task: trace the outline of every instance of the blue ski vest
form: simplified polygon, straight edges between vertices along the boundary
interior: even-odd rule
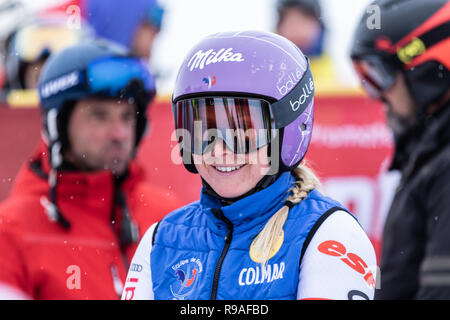
[[[319,226],[332,212],[345,209],[337,202],[314,190],[302,201],[290,209],[278,250],[266,264],[262,264],[250,254],[252,242],[263,228],[272,215],[280,209],[289,195],[289,189],[293,186],[294,178],[290,173],[283,173],[272,185],[256,193],[227,206],[222,206],[219,200],[202,192],[200,200],[170,213],[160,222],[154,234],[151,256],[151,268],[154,296],[156,300],[187,299],[191,300],[204,299],[248,300],[253,299],[296,299],[301,259],[308,243]]]

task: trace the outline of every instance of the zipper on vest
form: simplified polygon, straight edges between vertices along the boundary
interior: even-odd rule
[[[232,239],[233,225],[229,219],[224,216],[223,212],[219,209],[212,208],[212,213],[219,219],[225,222],[228,228],[228,231],[224,239],[225,243],[220,257],[216,266],[214,275],[213,279],[213,283],[211,296],[211,300],[216,300],[219,279],[222,266],[224,260],[230,246]]]

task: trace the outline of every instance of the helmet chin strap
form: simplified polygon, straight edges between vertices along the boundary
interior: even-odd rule
[[[236,197],[230,198],[223,197],[216,192],[202,177],[201,180],[202,180],[203,192],[209,195],[220,200],[223,207],[231,204],[244,198],[260,191],[266,188],[276,181],[279,176],[280,176],[281,172],[280,171],[276,174],[272,175],[266,175],[251,189],[245,193],[241,195]]]

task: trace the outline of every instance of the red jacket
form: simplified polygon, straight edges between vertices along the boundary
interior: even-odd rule
[[[125,281],[129,263],[136,249],[137,243],[122,248],[119,239],[119,233],[122,210],[116,206],[113,214],[114,192],[113,178],[109,171],[104,171],[92,173],[66,172],[59,174],[56,190],[56,202],[61,212],[71,225],[69,229],[64,229],[59,223],[50,221],[43,206],[49,194],[49,184],[45,177],[38,174],[39,170],[32,170],[30,163],[26,163],[19,172],[10,195],[0,206],[0,287],[4,284],[18,289],[34,299],[119,299]],[[131,163],[128,175],[121,187],[125,197],[131,218],[137,223],[140,238],[154,222],[158,221],[166,214],[182,205],[175,196],[145,183],[144,171],[135,163]],[[32,163],[37,164],[41,163],[41,173],[49,173],[48,157],[41,145]]]

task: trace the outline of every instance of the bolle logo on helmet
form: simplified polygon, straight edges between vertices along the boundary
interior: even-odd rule
[[[42,85],[40,89],[41,97],[43,98],[47,98],[56,94],[62,91],[64,91],[79,84],[80,82],[79,71],[75,71],[50,81]]]
[[[212,63],[227,62],[242,62],[244,61],[242,53],[234,53],[231,48],[226,49],[222,48],[216,52],[212,48],[204,52],[201,50],[199,50],[192,56],[187,65],[191,72],[195,69],[203,69],[205,65],[208,65]]]
[[[302,89],[302,93],[299,98],[299,99],[292,102],[292,100],[289,101],[292,109],[294,112],[298,110],[314,92],[314,86],[313,79],[310,77],[308,82],[305,83]]]
[[[297,68],[295,72],[289,72],[286,83],[282,86],[281,86],[276,85],[279,92],[282,96],[284,96],[301,80],[304,70]]]

